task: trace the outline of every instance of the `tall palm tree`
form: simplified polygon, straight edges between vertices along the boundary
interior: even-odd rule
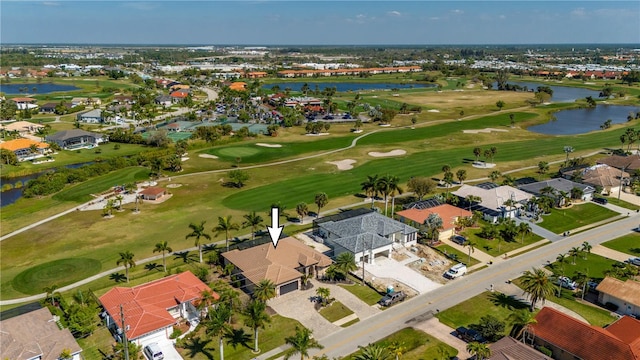
[[[198,247],[199,255],[199,262],[202,263],[203,261],[202,252],[202,248],[200,238],[204,238],[211,241],[211,236],[205,232],[204,224],[207,222],[203,220],[200,224],[190,223],[189,228],[193,231],[186,235],[185,239],[193,237],[196,239],[194,245]]]
[[[165,240],[160,242],[156,244],[154,249],[153,252],[161,252],[162,254],[164,272],[166,273],[167,270],[166,265],[165,253],[169,251],[169,253],[173,251],[171,247],[169,246],[167,241]]]
[[[300,354],[300,359],[303,360],[309,356],[308,351],[313,348],[320,349],[325,348],[319,342],[311,337],[312,331],[304,327],[301,328],[296,325],[295,334],[289,337],[285,338],[285,342],[291,346],[285,353],[284,359],[287,360],[293,356],[293,355]]]
[[[399,359],[404,353],[407,349],[404,343],[404,342],[397,341],[393,341],[390,345],[389,347],[392,353],[395,357],[395,360],[399,360]]]
[[[204,323],[206,330],[207,335],[213,337],[218,337],[219,341],[218,345],[220,354],[220,359],[224,360],[224,351],[223,342],[224,336],[231,331],[231,327],[228,322],[228,321],[232,314],[231,308],[227,304],[221,303],[216,309],[213,313],[210,319],[206,320]]]
[[[528,223],[522,222],[520,223],[519,224],[517,230],[520,235],[521,235],[521,242],[523,245],[524,241],[524,237],[532,232],[532,229]]]
[[[326,206],[328,202],[328,197],[326,193],[322,192],[316,194],[314,199],[314,203],[318,206],[318,211],[316,217],[319,217],[321,209],[322,208]]]
[[[200,297],[200,301],[197,306],[197,309],[200,310],[201,314],[201,319],[202,317],[202,312],[206,313],[209,319],[211,318],[211,312],[210,310],[211,306],[216,299],[214,298],[213,293],[211,290],[207,289],[201,292]]]
[[[321,301],[323,306],[327,304],[331,295],[330,289],[325,287],[320,287],[316,290],[316,294],[321,298]]]
[[[469,239],[465,244],[465,245],[463,246],[468,248],[468,264],[471,264],[471,255],[475,250],[477,243],[474,241]]]
[[[213,229],[216,235],[223,232],[225,233],[226,251],[229,251],[229,231],[234,230],[239,230],[239,225],[232,222],[232,217],[233,216],[229,215],[224,217],[218,217],[218,225]]]
[[[308,214],[309,210],[307,205],[305,202],[301,202],[296,205],[296,211],[300,218],[300,223],[302,224],[304,220],[304,217]]]
[[[128,284],[129,280],[129,268],[133,267],[137,266],[136,265],[133,259],[134,255],[133,253],[127,250],[127,251],[118,253],[120,257],[115,264],[119,265],[123,264],[125,268],[125,273],[127,281]]]
[[[588,271],[588,269],[585,269],[585,272],[579,271],[578,270],[575,274],[575,280],[577,283],[582,285],[582,289],[581,296],[582,300],[584,300],[585,293],[586,291],[586,287],[589,280]]]
[[[46,293],[46,297],[48,297],[50,296],[52,306],[55,306],[55,298],[54,294],[58,291],[56,291],[59,287],[57,284],[53,284],[43,289]]]
[[[272,298],[276,296],[276,291],[275,284],[271,280],[267,279],[263,279],[255,286],[253,294],[253,298],[259,301],[265,302]]]
[[[507,318],[513,325],[512,336],[517,339],[521,337],[522,341],[526,343],[526,334],[531,331],[531,326],[537,323],[535,316],[532,312],[525,309],[519,309],[511,313]]]
[[[467,345],[466,349],[470,354],[474,355],[477,360],[483,360],[489,358],[491,355],[491,351],[487,345],[479,343],[480,342],[472,342]]]
[[[499,170],[494,170],[489,174],[489,178],[490,178],[492,182],[494,182],[502,175]]]
[[[379,190],[377,186],[378,182],[378,176],[377,174],[375,175],[368,175],[366,180],[365,181],[361,183],[361,189],[366,192],[364,193],[371,198],[371,208],[375,207],[374,206],[374,202],[375,198],[379,193]]]
[[[589,242],[586,241],[582,243],[582,245],[583,259],[586,260],[587,258],[587,254],[590,254],[592,247]]]
[[[568,255],[572,257],[573,258],[572,263],[572,265],[576,265],[576,257],[581,253],[581,249],[578,247],[574,247],[569,250]]]
[[[376,184],[376,187],[379,193],[384,196],[385,210],[385,216],[387,215],[388,201],[388,197],[391,192],[390,176],[384,176],[380,178],[379,178]]]
[[[246,308],[244,312],[246,316],[245,325],[253,329],[254,331],[254,352],[257,353],[260,351],[259,348],[258,332],[259,328],[264,329],[267,324],[271,322],[271,318],[266,311],[266,306],[264,302],[256,300],[253,300],[248,303]]]
[[[257,215],[255,211],[252,211],[252,212],[243,216],[245,220],[243,223],[243,227],[251,227],[252,231],[252,240],[255,239],[255,235],[257,227],[261,224],[263,223],[263,218],[259,215]]]
[[[543,305],[547,298],[554,294],[554,288],[552,280],[542,268],[533,268],[532,271],[527,270],[524,273],[521,284],[524,291],[528,296],[531,303],[530,307],[530,311],[533,311],[537,302],[541,301]]]
[[[350,252],[343,252],[337,256],[335,260],[335,264],[336,268],[345,274],[345,276],[349,274],[349,272],[354,271],[358,268],[356,264],[354,255]]]
[[[354,358],[354,360],[391,360],[393,356],[387,348],[377,344],[369,344],[366,346],[358,346],[360,350],[358,354]]]
[[[404,191],[399,185],[399,177],[395,176],[388,176],[388,181],[389,193],[392,198],[392,203],[391,216],[393,219],[395,204],[395,200],[396,192],[398,195],[402,195]],[[385,210],[385,214],[386,216],[386,212]],[[385,206],[386,208],[386,203]]]

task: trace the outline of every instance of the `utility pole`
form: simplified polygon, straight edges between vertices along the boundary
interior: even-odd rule
[[[122,324],[122,327],[121,327],[123,335],[123,343],[125,358],[125,360],[129,360],[129,355],[128,342],[126,334],[126,330],[124,313],[122,304],[120,304],[120,312]]]

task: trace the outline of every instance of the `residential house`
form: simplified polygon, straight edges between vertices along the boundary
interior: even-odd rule
[[[176,121],[160,126],[158,126],[159,129],[163,129],[168,131],[169,132],[179,132],[188,131],[188,129],[192,128],[195,124],[194,122],[184,121]]]
[[[560,195],[564,193],[571,197],[571,191],[576,188],[582,191],[581,200],[586,201],[591,200],[596,189],[590,185],[578,183],[562,178],[554,178],[548,180],[527,184],[519,186],[519,189],[528,192],[538,197],[547,196],[551,196],[558,197],[558,202],[560,205],[564,205],[564,200]],[[553,194],[543,194],[543,190],[548,188],[553,189]]]
[[[505,185],[499,186],[492,183],[482,183],[474,186],[464,185],[452,194],[464,200],[470,196],[474,196],[481,199],[477,204],[473,206],[473,210],[481,211],[485,220],[496,223],[500,218],[513,218],[519,215],[521,210],[530,199],[533,198],[533,195],[519,189]],[[508,201],[513,200],[513,204],[509,206]]]
[[[63,351],[69,351],[72,360],[82,360],[82,350],[68,329],[62,327],[59,322],[59,317],[52,315],[47,307],[0,321],[0,358],[15,360],[58,360]]]
[[[400,211],[396,213],[402,223],[409,221],[414,226],[418,227],[422,226],[430,215],[434,214],[441,218],[443,224],[439,232],[439,240],[448,239],[454,235],[457,222],[459,218],[470,217],[473,215],[470,211],[447,204],[443,204],[434,207],[423,209],[414,208]]]
[[[105,309],[104,318],[107,326],[119,341],[122,332],[123,322],[122,313],[124,317],[124,327],[127,339],[139,345],[146,342],[151,338],[168,339],[173,331],[172,327],[183,318],[193,324],[198,322],[201,312],[196,308],[202,298],[203,292],[211,292],[213,299],[219,299],[219,295],[213,291],[204,283],[189,271],[172,275],[147,283],[130,288],[124,287],[114,287],[98,299]]]
[[[35,104],[38,100],[34,98],[24,97],[14,97],[16,98],[8,99],[16,103],[17,108],[18,110],[33,109],[38,107],[39,106]]]
[[[90,132],[79,129],[73,129],[71,130],[66,130],[60,131],[46,137],[46,141],[50,143],[56,143],[63,149],[71,150],[86,147],[92,147],[97,146],[101,143],[108,141],[108,135]]]
[[[417,244],[417,229],[372,211],[360,210],[358,211],[346,211],[337,215],[324,217],[314,221],[314,233],[323,239],[324,243],[333,249],[334,257],[343,252],[350,252],[354,255],[356,262],[365,261],[372,264],[376,256],[390,257],[394,243],[406,246],[411,246]]]
[[[102,123],[104,120],[101,109],[95,109],[88,111],[77,115],[77,121],[87,123]]]
[[[266,77],[269,75],[265,72],[261,72],[258,71],[254,72],[250,72],[246,73],[246,77],[251,79],[262,78]]]
[[[239,91],[245,91],[247,86],[247,83],[243,82],[234,82],[229,85],[230,90]]]
[[[545,355],[528,345],[509,336],[505,336],[496,342],[488,346],[491,351],[491,356],[486,360],[552,360],[552,358]]]
[[[113,102],[123,105],[126,104],[132,104],[135,102],[133,96],[127,95],[117,95],[115,96],[114,97]]]
[[[625,156],[615,155],[600,159],[595,162],[598,164],[605,164],[620,170],[632,172],[635,170],[640,169],[640,154],[637,154]]]
[[[155,201],[160,199],[167,194],[167,192],[165,188],[159,187],[149,187],[139,192],[140,197],[144,200],[148,200]]]
[[[611,277],[607,277],[595,288],[599,292],[598,301],[603,304],[611,303],[617,306],[618,308],[617,312],[621,314],[640,316],[640,282],[630,279],[624,281]]]
[[[0,125],[0,129],[10,132],[16,132],[21,136],[34,134],[38,132],[40,129],[44,128],[44,125],[34,123],[26,121],[17,121],[12,123]]]
[[[621,185],[626,184],[630,177],[629,173],[605,164],[598,164],[583,169],[565,172],[562,176],[568,176],[581,178],[583,183],[593,187],[602,189],[601,193],[607,195],[616,194],[622,190]]]
[[[189,94],[189,92],[185,90],[178,90],[171,93],[170,96],[171,97],[173,102],[176,103],[177,103],[188,98]]]
[[[163,106],[168,107],[172,105],[172,97],[168,95],[158,95],[154,100],[155,103]]]
[[[259,282],[266,279],[271,281],[275,284],[277,297],[296,290],[302,286],[302,275],[319,276],[332,262],[330,258],[292,237],[279,239],[277,248],[270,242],[242,250],[235,249],[222,254],[226,263],[231,263],[236,267],[235,273],[240,280],[244,290],[251,293]]]
[[[588,324],[552,308],[544,307],[535,317],[537,323],[532,325],[531,335],[535,344],[551,350],[553,354],[553,359],[560,360],[640,360],[640,321],[627,316],[623,317],[606,328],[602,328]]]
[[[56,109],[60,103],[57,103],[52,102],[41,105],[39,109],[40,113],[47,113],[51,114],[55,113]],[[65,110],[70,110],[73,106],[71,102],[65,102],[61,104],[67,109]]]
[[[49,152],[49,144],[25,138],[21,138],[0,143],[0,149],[4,149],[9,150],[15,153],[19,161],[32,160],[36,158],[42,157]]]

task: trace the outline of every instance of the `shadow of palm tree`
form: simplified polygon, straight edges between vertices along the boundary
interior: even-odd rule
[[[198,254],[196,253],[191,255],[189,251],[184,251],[182,252],[174,252],[173,255],[175,256],[174,260],[182,259],[184,263],[199,261]]]
[[[126,281],[126,275],[121,273],[112,273],[109,277],[109,279],[114,281],[117,283]]]
[[[235,350],[239,344],[251,350],[251,346],[248,344],[252,338],[250,334],[248,334],[245,330],[241,328],[242,329],[234,329],[224,336],[227,340],[227,344],[232,346]]]
[[[513,295],[507,295],[503,293],[495,292],[490,295],[490,299],[494,305],[511,309],[511,310],[516,309],[524,309],[529,307],[528,303],[520,299],[518,299]]]
[[[213,346],[212,348],[206,346],[210,344],[210,340],[202,339],[199,337],[195,337],[186,342],[185,343],[185,350],[187,350],[189,358],[194,358],[199,354],[203,354],[207,359],[211,360],[215,359],[214,358],[213,354],[209,351],[214,350]]]
[[[215,244],[204,244],[202,248],[203,252],[207,252],[216,250],[217,245]]]
[[[149,263],[145,265],[145,269],[149,271],[157,270],[159,271],[163,271],[163,269],[164,269],[162,265],[157,263]]]

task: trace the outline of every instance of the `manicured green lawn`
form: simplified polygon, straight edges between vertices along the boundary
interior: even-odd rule
[[[614,217],[620,214],[604,207],[589,203],[582,203],[584,204],[575,205],[569,208],[563,209],[552,209],[551,214],[542,216],[543,221],[538,225],[557,234]]]
[[[88,337],[76,340],[82,349],[82,357],[87,360],[100,360],[104,358],[100,351],[106,354],[112,354],[112,346],[115,341],[109,330],[103,325],[101,325]]]
[[[567,256],[562,264],[555,262],[546,267],[555,273],[574,278],[578,272],[586,273],[589,277],[598,281],[602,280],[605,277],[604,272],[612,268],[612,265],[619,262],[595,254],[587,253],[589,254],[582,253],[576,257],[574,266],[573,264],[573,257]]]
[[[522,309],[528,307],[528,303],[520,301],[504,294],[497,292],[492,293],[487,291],[437,314],[436,317],[444,324],[454,329],[461,326],[468,327],[472,324],[478,324],[481,317],[488,315],[493,315],[499,320],[505,322],[505,336],[511,329],[512,325],[507,319],[514,309]]]
[[[375,343],[391,351],[395,343],[401,344],[406,349],[402,354],[401,359],[406,360],[427,360],[448,359],[458,354],[457,350],[422,331],[411,328],[405,328],[386,337]],[[345,360],[351,360],[359,353],[357,352],[342,358]]]
[[[361,300],[369,305],[374,305],[381,299],[382,295],[367,285],[363,285],[358,281],[354,278],[351,279],[356,282],[352,285],[344,285],[340,284],[339,286],[350,292]]]
[[[636,256],[640,256],[640,233],[635,232],[630,234],[608,241],[602,244],[602,245],[611,249],[615,250],[632,255]]]
[[[338,301],[334,301],[324,308],[320,309],[319,313],[326,319],[332,323],[354,313],[354,312],[347,307],[343,304]]]
[[[588,321],[592,325],[603,327],[610,324],[618,318],[611,315],[609,311],[595,306],[579,302],[573,295],[573,292],[563,288],[562,293],[562,297],[555,296],[548,300],[565,307],[577,313]]]
[[[614,196],[610,196],[605,198],[608,200],[608,203],[622,207],[631,210],[635,211],[639,209],[640,209],[640,206],[635,205],[625,201],[617,199],[618,198]]]
[[[524,246],[526,246],[542,240],[543,238],[533,233],[527,234],[523,239],[521,235],[516,236],[515,240],[509,242],[496,239],[491,240],[483,238],[477,235],[482,231],[480,227],[477,228],[468,228],[463,231],[464,236],[468,239],[475,242],[477,245],[475,246],[477,249],[490,255],[496,257],[505,253],[509,253]]]
[[[479,263],[479,261],[473,257],[473,252],[471,255],[471,262],[468,261],[469,257],[468,253],[462,252],[446,244],[440,244],[435,248],[443,253],[443,254],[453,256],[460,262],[464,263],[468,268]]]
[[[101,268],[101,264],[98,260],[87,258],[67,258],[41,264],[26,270],[17,275],[12,282],[13,288],[22,293],[32,295],[43,293],[45,288],[54,285],[61,287],[84,279],[100,272]]]
[[[84,182],[74,186],[68,187],[52,196],[54,200],[80,202],[85,202],[92,199],[91,194],[98,194],[107,190],[116,185],[123,185],[127,183],[145,180],[149,178],[149,169],[141,167],[131,167],[118,170],[99,177],[91,181]]]

